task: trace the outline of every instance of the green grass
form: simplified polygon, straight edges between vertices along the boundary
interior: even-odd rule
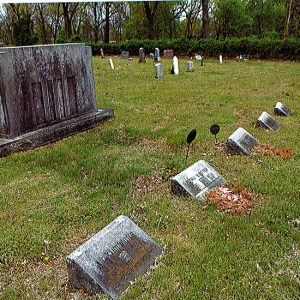
[[[171,60],[164,61],[165,79],[154,79],[154,69],[150,60],[145,64],[114,58],[115,70],[109,70],[108,61],[95,57],[93,62],[98,107],[114,107],[116,117],[99,127],[45,147],[0,159],[0,299],[70,299],[75,292],[82,300],[90,297],[68,289],[65,257],[91,236],[100,230],[120,214],[128,216],[166,249],[156,268],[149,276],[140,278],[124,295],[122,299],[294,299],[299,297],[300,276],[299,265],[300,255],[300,230],[292,225],[292,221],[300,217],[300,69],[298,63],[250,61],[241,64],[231,61],[221,65],[214,61],[208,61],[203,69],[196,63],[195,73],[185,73],[185,59],[180,60],[181,73],[177,76],[169,74]],[[230,182],[238,181],[253,192],[255,199],[255,209],[250,216],[237,216],[219,212],[215,207],[196,200],[173,196],[170,190],[169,176],[184,169],[184,143],[187,133],[194,128],[199,132],[192,148],[188,164],[203,158]],[[288,147],[294,149],[294,157],[288,161],[261,156],[229,156],[215,149],[209,126],[215,122],[221,125],[220,140],[224,140],[238,127],[243,127],[264,143],[280,147]],[[275,134],[252,126],[262,111],[273,112],[273,105],[280,100],[294,111],[293,116],[277,118],[281,127]],[[44,261],[43,251],[50,260]]]

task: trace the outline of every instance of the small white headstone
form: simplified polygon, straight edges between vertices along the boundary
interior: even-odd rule
[[[292,114],[291,110],[280,102],[276,102],[278,103],[275,106],[274,111],[275,115],[283,116],[287,116]]]
[[[202,60],[202,56],[200,55],[195,55],[195,60],[197,61],[201,61]]]
[[[178,59],[175,55],[173,58],[173,65],[174,75],[178,75],[179,74],[179,70]]]
[[[212,189],[216,187],[226,183],[226,180],[207,163],[203,160],[200,160],[182,172],[173,177],[171,180],[172,189],[174,193],[181,194],[185,196],[189,196],[200,199],[208,192]]]
[[[279,127],[279,125],[276,121],[271,115],[266,112],[263,112],[260,117],[259,117],[257,121],[257,125],[263,127],[272,131],[276,131]]]
[[[114,65],[112,60],[113,59],[109,58],[109,64],[111,69],[113,70],[114,69]]]
[[[222,64],[223,60],[222,59],[222,55],[220,55],[219,58],[219,63]]]
[[[259,144],[259,141],[244,129],[240,127],[227,139],[228,144],[237,151],[247,155],[251,155],[251,152],[253,148]]]

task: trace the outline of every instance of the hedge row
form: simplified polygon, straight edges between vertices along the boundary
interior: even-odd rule
[[[193,55],[196,53],[208,56],[217,56],[221,54],[224,56],[233,57],[242,54],[252,57],[259,58],[279,59],[300,60],[300,40],[292,39],[272,39],[244,38],[240,39],[236,38],[232,38],[222,41],[211,39],[192,40],[186,39],[160,40],[131,40],[126,42],[105,44],[106,43],[88,43],[86,44],[92,46],[93,55],[100,55],[100,49],[103,48],[105,54],[118,55],[123,51],[129,51],[130,55],[138,55],[138,49],[143,46],[147,54],[154,52],[154,48],[158,47],[162,53],[164,49],[173,49],[176,55]]]

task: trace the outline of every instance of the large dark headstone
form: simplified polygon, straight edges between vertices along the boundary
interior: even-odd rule
[[[292,114],[291,110],[280,102],[277,102],[277,103],[274,108],[274,111],[275,115],[283,116],[287,116]]]
[[[113,116],[113,112],[109,110],[97,110],[96,105],[93,72],[91,59],[92,55],[91,48],[81,44],[34,46],[3,48],[0,53],[0,138],[8,140],[0,146],[0,157],[15,151],[33,148],[95,126],[105,119]]]
[[[235,150],[242,153],[247,155],[251,155],[251,152],[253,148],[259,144],[259,141],[255,138],[243,128],[238,128],[227,140],[228,144]]]
[[[174,193],[201,199],[208,192],[215,187],[226,183],[225,179],[217,172],[206,162],[202,160],[200,160],[182,172],[173,177],[171,180],[172,189]]]
[[[156,257],[162,253],[162,247],[152,239],[132,221],[128,217],[120,216],[115,220],[78,248],[74,252],[67,256],[67,262],[70,284],[76,288],[83,288],[86,292],[95,294],[103,291],[116,300],[120,295],[139,275],[143,275],[155,261]]]
[[[266,112],[263,112],[256,122],[257,126],[263,127],[267,129],[272,131],[276,131],[279,127],[279,125],[276,121],[271,115]]]

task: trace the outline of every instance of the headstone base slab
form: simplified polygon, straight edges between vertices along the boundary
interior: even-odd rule
[[[52,125],[26,133],[14,138],[10,139],[5,138],[0,138],[0,158],[11,154],[15,152],[24,151],[48,144],[83,131],[93,128],[107,120],[114,117],[114,112],[110,109],[99,109],[95,112],[93,112]]]

